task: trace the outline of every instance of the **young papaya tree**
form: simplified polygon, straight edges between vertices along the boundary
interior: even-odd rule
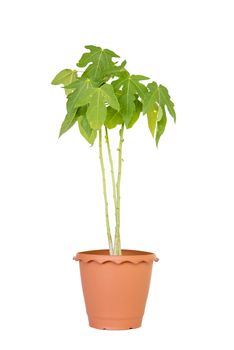
[[[110,255],[121,255],[120,222],[120,191],[122,168],[122,147],[124,139],[124,132],[125,128],[132,128],[142,114],[147,116],[148,126],[150,132],[157,146],[167,124],[167,116],[168,112],[176,122],[176,115],[173,103],[166,87],[162,85],[158,85],[154,80],[145,85],[149,78],[142,75],[131,75],[126,68],[126,61],[119,63],[119,56],[110,50],[90,45],[85,47],[88,51],[83,54],[77,64],[78,70],[65,69],[59,72],[52,81],[53,86],[62,84],[66,95],[66,108],[67,112],[64,120],[61,126],[59,136],[68,131],[73,125],[78,124],[79,130],[81,134],[87,141],[92,146],[98,136],[100,166],[101,166],[107,235]],[[106,182],[105,167],[103,155],[103,139],[104,137],[107,149],[108,159],[110,165],[113,197],[115,212],[115,233],[112,237],[109,218],[107,190]],[[108,129],[119,128],[119,136],[117,174],[115,173],[108,131]]]

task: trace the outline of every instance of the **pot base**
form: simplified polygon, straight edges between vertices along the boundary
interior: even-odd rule
[[[104,319],[94,318],[90,319],[89,317],[89,326],[93,328],[105,330],[126,330],[133,329],[141,327],[142,319],[142,318],[122,319]]]

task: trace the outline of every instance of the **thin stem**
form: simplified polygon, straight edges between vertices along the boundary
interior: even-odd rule
[[[106,183],[105,169],[104,165],[102,147],[102,129],[100,129],[99,132],[99,156],[102,174],[103,186],[103,191],[105,206],[105,212],[106,222],[107,234],[109,246],[110,255],[113,255],[113,245],[110,227],[109,217],[108,208],[107,192]]]
[[[120,188],[122,169],[122,144],[124,140],[123,138],[124,128],[124,124],[122,124],[119,134],[120,135],[118,151],[118,176],[116,186],[117,194],[116,213],[116,223],[115,238],[114,251],[114,255],[121,255],[121,249],[120,230]]]
[[[108,131],[108,130],[105,126],[105,131],[106,135],[105,135],[107,147],[109,160],[111,171],[112,186],[113,192],[113,197],[115,208],[115,216],[116,216],[117,198],[116,188],[116,184],[114,170],[114,168],[112,154],[109,140]]]

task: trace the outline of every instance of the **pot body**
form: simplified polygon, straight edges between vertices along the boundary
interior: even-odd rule
[[[97,250],[78,253],[73,259],[79,261],[81,278],[84,297],[90,326],[99,329],[124,329],[137,328],[141,326],[150,283],[153,261],[158,261],[158,258],[152,253],[129,250],[122,250],[122,256],[110,256],[108,250]]]

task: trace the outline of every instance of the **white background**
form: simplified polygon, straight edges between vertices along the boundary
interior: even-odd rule
[[[234,303],[233,270],[233,233],[234,179],[233,156],[234,150],[233,75],[233,18],[232,1],[126,1],[48,1],[9,1],[2,2],[0,13],[1,52],[0,57],[1,118],[0,137],[1,167],[0,199],[1,203],[0,279],[0,346],[2,350],[17,349],[32,350],[43,349],[74,350],[82,347],[99,349],[142,348],[189,350],[202,349],[218,349],[233,350]],[[113,50],[128,61],[128,69],[134,74],[144,74],[167,86],[175,102],[178,120],[175,126],[172,119],[168,120],[168,126],[157,150],[147,128],[146,120],[143,116],[139,123],[125,134],[122,192],[122,247],[156,252],[161,261],[154,266],[151,288],[142,329],[113,332],[95,330],[88,327],[82,296],[78,266],[71,258],[77,251],[106,247],[105,222],[97,144],[92,149],[79,134],[75,127],[58,141],[58,131],[65,113],[65,99],[62,89],[49,85],[55,74],[63,68],[73,68],[83,52],[83,45],[92,44]]]

